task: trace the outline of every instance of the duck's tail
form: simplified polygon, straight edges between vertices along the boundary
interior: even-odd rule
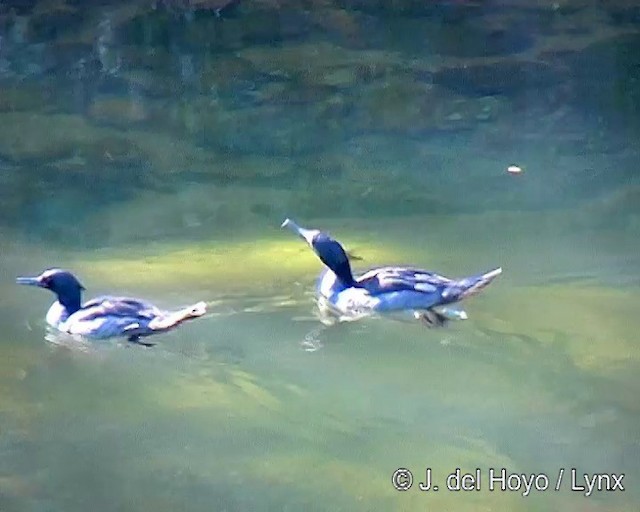
[[[502,268],[499,267],[485,273],[472,276],[458,280],[452,283],[443,291],[442,296],[446,303],[450,303],[459,301],[478,293],[487,286],[498,276],[502,273]]]
[[[206,308],[207,306],[205,302],[199,302],[186,308],[174,312],[168,313],[160,317],[156,318],[149,323],[150,328],[155,331],[159,331],[171,329],[190,319],[201,317],[206,313]]]

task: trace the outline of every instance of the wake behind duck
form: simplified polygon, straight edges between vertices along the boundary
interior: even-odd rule
[[[169,331],[188,320],[203,316],[206,312],[206,303],[200,302],[183,309],[172,312],[161,310],[151,303],[135,298],[111,296],[103,296],[92,299],[82,304],[81,297],[83,286],[71,272],[56,268],[46,270],[36,277],[17,277],[17,284],[37,286],[52,291],[57,297],[57,301],[52,304],[46,316],[46,322],[53,328],[61,332],[96,340],[120,337],[125,337],[130,342],[152,347],[153,343],[142,342],[141,338]]]
[[[446,307],[478,293],[503,272],[500,267],[487,272],[460,279],[453,279],[419,268],[395,266],[376,267],[354,278],[348,256],[341,244],[322,231],[303,228],[287,217],[282,224],[307,242],[327,268],[321,274],[316,285],[318,305],[326,323],[331,323],[331,317],[341,320],[353,320],[378,313],[383,314],[410,312],[412,316],[430,326],[439,326],[451,319],[467,319],[465,311]]]

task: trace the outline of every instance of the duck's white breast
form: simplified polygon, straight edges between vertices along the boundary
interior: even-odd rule
[[[345,288],[338,283],[337,276],[332,272],[333,271],[328,270],[320,275],[319,281],[317,285],[317,290],[318,294],[324,297],[329,298],[337,291],[341,288]]]
[[[65,322],[68,317],[66,310],[60,303],[56,301],[52,305],[49,309],[46,316],[46,322],[51,326],[56,328],[60,328],[61,324]]]
[[[380,303],[380,299],[372,296],[365,288],[345,287],[331,270],[326,270],[320,277],[317,286],[317,292],[319,296],[324,298],[330,304],[334,314],[343,315],[347,317],[359,317],[363,315],[371,314]]]
[[[352,288],[347,288],[335,294],[332,298],[332,302],[337,309],[346,314],[352,314],[359,315],[373,312],[378,304],[380,303],[380,299],[371,296],[368,291],[362,288]]]
[[[60,329],[71,334],[73,334],[90,337],[94,337],[95,334],[100,332],[104,327],[107,321],[105,318],[97,318],[89,320],[83,320],[77,321],[72,315],[68,320],[60,325]]]

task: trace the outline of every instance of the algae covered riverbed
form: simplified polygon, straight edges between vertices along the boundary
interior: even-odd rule
[[[624,493],[595,493],[589,499],[570,489],[569,475],[560,491],[489,491],[489,469],[548,476],[552,488],[559,469],[622,473],[630,483],[636,474],[637,424],[638,362],[635,271],[635,234],[575,230],[568,214],[558,213],[544,236],[512,243],[514,231],[526,231],[538,214],[517,214],[503,230],[487,230],[502,213],[434,219],[430,230],[415,229],[416,219],[373,223],[356,220],[322,221],[369,265],[379,261],[413,261],[457,273],[501,263],[506,274],[481,296],[467,301],[469,319],[442,330],[377,319],[319,330],[309,293],[320,264],[300,241],[275,229],[262,239],[204,242],[176,247],[128,247],[125,258],[122,249],[55,254],[81,273],[90,292],[117,289],[149,296],[166,305],[197,299],[210,301],[210,315],[164,337],[152,351],[107,345],[81,350],[44,343],[42,315],[51,300],[46,294],[3,286],[7,331],[3,376],[5,503],[16,504],[48,500],[74,507],[97,496],[107,504],[106,487],[122,506],[167,507],[187,502],[197,511],[218,503],[233,509],[276,509],[293,506],[316,510],[414,510],[423,506],[454,507],[458,510],[541,510],[550,507],[573,507],[585,500],[596,510],[629,510],[637,495],[630,485]],[[445,491],[445,477],[456,469],[483,475],[480,492]],[[415,485],[407,492],[395,491],[390,480],[393,471],[403,466],[414,471]],[[420,492],[416,487],[428,467],[442,491]],[[321,342],[321,349],[310,353],[301,347],[310,332]],[[23,249],[10,266],[31,266]],[[599,234],[613,250],[592,250]],[[35,267],[44,255],[31,249]],[[185,271],[187,258],[199,271]]]

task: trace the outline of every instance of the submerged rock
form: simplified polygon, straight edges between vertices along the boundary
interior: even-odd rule
[[[252,211],[253,204],[285,204],[284,199],[288,193],[282,191],[259,189],[254,187],[230,185],[222,186],[201,183],[189,185],[183,184],[168,192],[146,191],[129,198],[113,206],[108,206],[88,213],[84,225],[78,228],[97,236],[95,243],[99,245],[117,246],[150,241],[157,242],[164,240],[208,239],[212,237],[231,236],[250,226],[259,226],[262,230],[266,225],[263,214]],[[204,259],[222,257],[216,250],[208,257],[209,248],[201,253]],[[171,249],[183,252],[179,245]],[[136,218],[135,224],[126,220]]]
[[[614,22],[618,24],[636,24],[640,23],[640,5],[634,0],[600,0],[599,3],[601,8],[606,11]]]
[[[322,118],[320,109],[312,109],[307,106],[290,106],[285,109],[268,105],[259,107],[227,112],[208,120],[202,136],[207,143],[229,152],[286,156],[311,152],[326,147],[342,137],[342,127]]]
[[[251,62],[232,54],[212,55],[203,61],[199,76],[201,90],[203,94],[207,94],[227,96],[235,93],[240,89],[254,88],[256,82],[262,78]]]
[[[434,83],[463,94],[474,96],[507,95],[507,96],[517,94],[527,89],[536,90],[555,85],[564,79],[564,73],[559,68],[540,62],[513,60],[499,60],[493,63],[461,65],[456,67],[444,67],[434,72],[432,78]]]
[[[168,135],[157,133],[141,131],[135,131],[128,134],[129,139],[148,155],[150,165],[154,172],[153,179],[159,185],[171,185],[173,177],[192,174],[200,175],[207,166],[216,161],[215,155],[209,151],[199,147],[186,140]]]
[[[123,126],[130,126],[147,120],[150,115],[149,108],[146,103],[140,99],[117,96],[105,96],[94,97],[89,109],[88,114],[90,118],[102,123]]]
[[[428,46],[436,53],[446,57],[472,58],[496,56],[506,56],[521,53],[532,47],[535,41],[534,36],[531,31],[521,22],[510,21],[509,25],[498,27],[487,26],[483,18],[480,18],[479,22],[472,24],[464,24],[453,26],[440,24],[430,28],[429,33],[426,37]]]
[[[419,132],[435,127],[436,123],[434,116],[438,109],[438,105],[446,96],[446,91],[440,88],[435,88],[427,84],[413,81],[408,77],[397,76],[399,77],[372,84],[363,91],[360,101],[356,103],[362,128],[369,130]]]
[[[65,35],[79,30],[86,21],[88,12],[84,9],[68,5],[64,0],[55,0],[51,1],[38,2],[29,19],[29,29],[30,37],[34,42],[50,41]]]
[[[616,226],[623,229],[630,222],[633,217],[640,219],[640,184],[621,187],[598,198],[588,203],[586,210],[597,218],[594,224],[604,227],[611,226]]]
[[[454,1],[442,0],[431,1],[415,0],[338,0],[338,4],[344,8],[361,10],[379,16],[402,16],[406,17],[425,16],[437,16],[452,19],[458,19],[478,11],[483,5],[479,2]]]
[[[0,112],[9,112],[35,110],[46,107],[49,104],[51,93],[44,88],[36,84],[27,84],[23,82],[21,83],[12,83],[4,84],[0,83]]]
[[[164,49],[187,48],[195,49],[204,48],[219,50],[237,49],[250,44],[271,44],[296,39],[308,33],[310,25],[306,11],[297,5],[288,7],[284,6],[274,6],[267,2],[243,2],[237,0],[225,2],[159,2],[154,10],[138,13],[118,26],[117,37],[131,42],[136,45],[159,47]]]
[[[129,129],[125,134],[113,128],[95,126],[80,116],[57,114],[49,115],[13,112],[0,114],[0,159],[5,159],[8,164],[36,162],[55,171],[80,172],[87,176],[96,173],[98,182],[107,176],[99,174],[107,169],[111,176],[118,169],[126,174],[121,184],[171,186],[176,179],[190,176],[198,179],[231,182],[269,179],[290,174],[294,164],[289,158],[275,156],[271,158],[262,156],[219,154],[212,150],[203,148],[184,138],[164,133]],[[291,145],[290,134],[297,130],[302,137],[308,136],[309,140],[301,138],[292,142],[304,148],[308,144],[315,144],[311,127],[305,134],[293,124],[284,126],[282,133],[274,133],[273,138],[265,137],[264,125],[251,126],[251,116],[242,123],[218,124],[218,130],[235,129],[240,133],[245,129],[253,139],[239,140],[242,145],[263,137],[262,146],[274,155],[285,154],[300,148]],[[109,111],[108,122],[128,127],[139,119],[136,113],[131,119],[116,117]],[[235,147],[231,133],[221,137],[223,142]],[[214,140],[212,145],[220,145],[220,141]],[[126,109],[122,116],[130,114]],[[97,117],[95,109],[92,114]]]
[[[32,11],[37,4],[39,0],[18,0],[16,1],[11,1],[11,4],[3,2],[3,4],[0,4],[0,13],[5,15],[5,12],[12,12],[20,16],[28,14]]]
[[[328,42],[319,42],[315,43],[304,42],[295,44],[290,44],[283,48],[270,46],[258,47],[251,47],[237,52],[238,56],[252,63],[255,68],[266,73],[288,77],[299,75],[320,75],[326,70],[330,70],[342,67],[359,67],[367,65],[389,66],[391,64],[398,64],[401,59],[399,55],[393,52],[386,52],[377,50],[363,51],[349,50]]]
[[[99,136],[80,116],[58,114],[50,116],[26,112],[24,113],[10,113],[0,114],[0,156],[16,161],[34,160],[51,161],[71,156],[79,145],[85,144]]]
[[[496,119],[505,109],[504,102],[493,96],[471,98],[455,94],[443,87],[413,80],[409,77],[376,82],[364,88],[361,98],[354,106],[359,127],[370,132],[396,132],[416,136],[430,131],[445,130],[456,130],[474,128],[478,123]]]
[[[599,113],[608,116],[621,110],[627,113],[640,111],[640,94],[636,85],[640,79],[640,34],[623,34],[613,37],[607,38],[589,45],[577,52],[567,52],[556,57],[559,62],[569,68],[573,80],[575,96],[574,102],[588,108],[596,104],[603,106]],[[613,105],[614,109],[607,108]]]
[[[504,0],[491,0],[492,5],[496,8],[520,8],[529,11],[547,11],[556,12],[564,14],[570,14],[593,6],[593,0]]]
[[[240,0],[161,0],[157,3],[156,8],[160,5],[169,10],[178,11],[182,10],[185,11],[195,13],[200,11],[207,12],[216,16],[220,16],[225,10],[230,9],[240,3]]]
[[[178,76],[173,73],[164,70],[164,72],[142,67],[123,71],[119,75],[126,81],[130,88],[138,91],[151,98],[164,98],[180,96],[185,87]]]
[[[149,156],[144,152],[131,139],[113,134],[115,135],[105,136],[84,147],[79,149],[78,155],[85,160],[87,165],[92,168],[115,168],[126,169],[143,168],[147,166],[149,162]]]
[[[359,149],[354,148],[355,140],[350,143],[352,151],[345,145],[337,146],[334,151],[327,152],[316,158],[310,158],[300,167],[296,181],[296,192],[289,198],[288,209],[307,217],[329,217],[352,216],[387,217],[441,211],[444,206],[437,187],[427,186],[427,182],[421,174],[414,172],[412,158],[421,161],[425,171],[437,172],[439,163],[435,157],[430,159],[424,154],[421,159],[414,154],[407,156],[407,160],[398,160],[396,151],[387,155],[384,137],[373,137],[363,140],[359,139]],[[419,154],[418,144],[404,144],[406,149],[411,148]],[[395,145],[387,143],[390,149]]]
[[[294,176],[298,167],[296,159],[282,156],[267,157],[252,155],[247,156],[239,155],[235,156],[231,155],[227,155],[214,164],[209,166],[205,171],[207,178],[213,179],[217,181],[234,183],[241,182],[254,185],[261,184],[270,185],[274,185],[274,179],[290,177]]]
[[[364,42],[368,40],[369,33],[368,28],[370,17],[349,9],[344,9],[334,5],[336,2],[319,2],[322,4],[318,8],[310,10],[309,15],[312,22],[316,28],[321,30],[325,34],[329,35],[332,40],[337,40],[350,47],[362,47]]]
[[[44,115],[27,112],[0,114],[0,156],[17,163],[36,162],[61,168],[73,168],[84,165],[91,167],[95,165],[110,167],[120,166],[129,167],[141,165],[148,160],[145,154],[133,140],[109,128],[102,128],[93,126],[80,116],[61,114]]]
[[[294,41],[309,35],[311,25],[310,18],[306,11],[298,5],[290,7],[271,8],[267,5],[256,2],[247,2],[239,6],[239,15],[231,19],[227,19],[222,26],[221,35],[218,39],[218,45],[227,48],[236,48],[249,45],[266,44],[270,45]]]

